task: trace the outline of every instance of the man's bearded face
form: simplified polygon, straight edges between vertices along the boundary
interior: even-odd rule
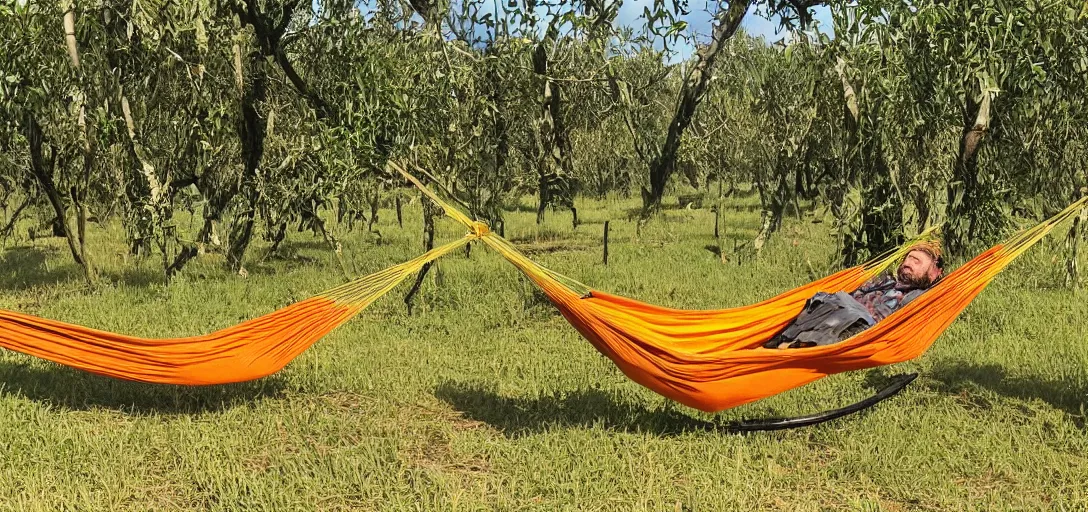
[[[897,272],[897,280],[903,284],[907,284],[915,288],[927,288],[932,285],[934,280],[940,275],[940,270],[937,268],[935,259],[926,252],[919,250],[914,250],[907,255]]]

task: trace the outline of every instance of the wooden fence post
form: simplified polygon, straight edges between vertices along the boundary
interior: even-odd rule
[[[604,224],[603,239],[603,264],[607,266],[609,253],[608,247],[609,241],[609,230],[610,224],[607,219]]]

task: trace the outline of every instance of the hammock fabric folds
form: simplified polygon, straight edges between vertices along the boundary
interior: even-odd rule
[[[248,381],[275,373],[325,335],[354,316],[427,263],[468,243],[473,237],[466,236],[406,262],[348,283],[271,313],[204,336],[169,339],[149,339],[126,336],[0,309],[0,346],[75,368],[112,377],[150,383],[204,385]]]
[[[148,339],[126,336],[0,309],[0,346],[86,371],[139,382],[193,385],[221,384],[256,379],[278,371],[322,337],[351,318],[426,264],[476,239],[495,250],[528,276],[582,335],[633,380],[662,395],[696,409],[713,412],[761,399],[836,373],[905,361],[920,356],[1001,270],[1060,223],[1084,207],[1088,199],[1082,199],[1054,217],[981,254],[947,276],[926,293],[875,326],[844,342],[828,346],[785,350],[765,349],[760,346],[800,312],[806,300],[818,291],[851,291],[905,255],[906,245],[870,263],[845,270],[754,305],[731,309],[696,311],[665,308],[594,290],[534,263],[501,238],[445,202],[397,165],[391,165],[445,209],[446,214],[469,228],[469,235],[413,259],[354,281],[253,320],[203,336],[171,339]]]

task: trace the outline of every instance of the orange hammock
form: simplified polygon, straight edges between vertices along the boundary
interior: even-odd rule
[[[907,361],[921,355],[999,272],[1059,224],[1075,215],[1088,204],[1086,196],[1053,217],[980,254],[944,278],[925,293],[864,332],[837,344],[788,350],[768,349],[761,346],[799,314],[809,298],[817,292],[853,291],[907,255],[912,241],[866,264],[850,268],[753,305],[723,310],[681,310],[662,307],[590,289],[531,261],[510,244],[444,202],[403,169],[393,166],[442,207],[448,215],[481,235],[480,240],[504,256],[536,284],[565,317],[600,352],[612,360],[630,379],[668,398],[705,412],[716,412],[781,393],[832,374]]]
[[[467,236],[406,262],[345,284],[258,318],[203,336],[169,339],[149,339],[126,336],[0,309],[0,346],[82,370],[118,378],[151,383],[202,385],[248,381],[275,373],[325,335],[354,316],[427,263],[468,243],[473,237]]]
[[[264,316],[204,336],[170,339],[145,339],[116,334],[0,309],[0,346],[90,372],[142,382],[199,385],[248,381],[276,372],[333,329],[348,320],[424,265],[476,239],[495,249],[536,283],[569,322],[631,379],[671,399],[710,413],[764,398],[835,373],[906,361],[923,353],[978,293],[1009,263],[1088,202],[1085,197],[1051,219],[988,250],[950,274],[928,292],[868,330],[844,342],[828,346],[786,350],[765,349],[760,346],[800,312],[806,300],[817,291],[835,292],[855,289],[905,255],[907,245],[872,262],[840,272],[755,305],[725,310],[689,311],[659,307],[589,289],[532,262],[503,239],[450,206],[396,165],[392,166],[444,208],[446,214],[471,229],[469,235],[399,265],[359,279]]]

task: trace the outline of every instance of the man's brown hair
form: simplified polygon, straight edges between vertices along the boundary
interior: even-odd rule
[[[944,263],[941,244],[939,240],[929,240],[916,243],[910,247],[910,251],[918,250],[926,253],[933,258],[938,268],[942,270],[944,269]]]

